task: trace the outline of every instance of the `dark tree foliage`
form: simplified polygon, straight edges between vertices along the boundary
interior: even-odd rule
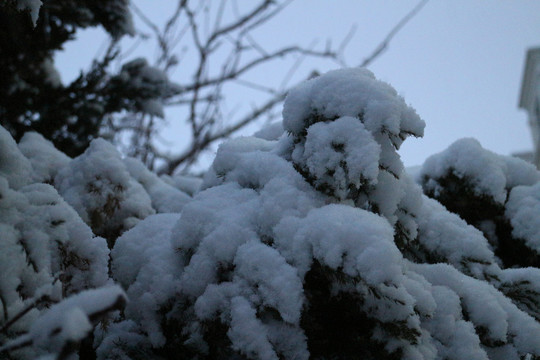
[[[523,239],[517,238],[512,234],[512,226],[505,212],[505,204],[498,203],[489,195],[475,191],[476,179],[468,176],[456,176],[457,171],[450,167],[444,176],[432,178],[428,175],[424,175],[421,181],[426,195],[437,200],[450,211],[457,214],[471,225],[482,231],[493,247],[495,255],[500,259],[505,267],[517,267],[540,266],[540,254],[526,245]],[[440,185],[436,190],[426,185],[429,181],[433,181]],[[509,187],[507,192],[510,193],[513,187]]]
[[[26,131],[36,131],[54,143],[56,147],[71,157],[81,154],[92,139],[98,137],[102,122],[113,113],[125,110],[140,110],[145,100],[160,97],[169,90],[150,85],[153,90],[149,92],[133,91],[133,87],[126,86],[130,79],[141,77],[141,73],[147,66],[143,59],[137,61],[138,66],[127,64],[118,75],[114,76],[108,72],[107,66],[117,55],[115,44],[120,37],[134,33],[128,8],[129,0],[43,0],[35,27],[28,10],[18,11],[16,1],[1,1],[0,6],[0,99],[0,122],[18,141]],[[77,30],[101,25],[112,37],[111,45],[104,58],[94,61],[88,72],[82,72],[71,84],[61,84],[53,64],[53,54],[61,49],[66,42],[74,39]],[[131,70],[126,72],[126,66]]]

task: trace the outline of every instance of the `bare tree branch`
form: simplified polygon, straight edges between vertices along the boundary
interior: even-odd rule
[[[267,101],[266,103],[254,110],[236,123],[212,135],[207,136],[198,143],[193,143],[189,146],[187,151],[180,155],[169,160],[167,164],[158,170],[158,174],[170,174],[181,164],[191,159],[193,159],[210,145],[218,140],[220,140],[232,134],[243,127],[267,112],[284,100],[286,94],[283,93]]]
[[[355,32],[353,27],[337,49],[333,48],[330,43],[323,49],[316,49],[314,45],[307,47],[295,44],[268,50],[256,40],[255,31],[270,22],[294,0],[258,0],[248,9],[239,8],[233,0],[201,1],[178,0],[175,10],[164,22],[164,26],[160,27],[145,15],[140,9],[133,5],[134,12],[150,30],[157,42],[159,52],[155,66],[168,74],[178,62],[176,47],[181,45],[185,55],[191,57],[182,67],[184,78],[175,88],[176,93],[163,101],[164,106],[178,106],[189,129],[189,134],[181,134],[189,140],[173,155],[158,150],[155,141],[160,120],[147,114],[123,117],[127,122],[123,122],[121,117],[108,122],[109,133],[117,133],[116,139],[129,139],[127,154],[139,158],[150,168],[159,165],[160,172],[169,174],[192,165],[201,153],[218,141],[230,136],[239,130],[273,112],[274,107],[284,99],[286,87],[305,58],[323,58],[344,66],[343,52]],[[263,100],[251,111],[225,116],[229,89],[232,84],[248,87],[268,95],[268,100]],[[249,78],[252,71],[261,69],[277,60],[297,56],[289,70],[281,75],[284,79],[276,85],[258,84]],[[132,134],[127,137],[121,133]]]
[[[279,50],[273,53],[255,59],[234,70],[234,72],[230,72],[222,76],[191,84],[182,87],[182,92],[194,91],[204,87],[215,85],[226,81],[235,79],[255,67],[261,64],[277,58],[281,58],[293,53],[315,57],[332,58],[336,58],[337,53],[330,51],[316,51],[300,48],[302,47],[294,46],[293,47],[285,48]]]
[[[419,13],[422,8],[426,5],[429,0],[422,0],[394,26],[391,30],[379,45],[375,49],[372,54],[365,59],[363,61],[360,65],[360,67],[366,67],[369,65],[387,49],[392,39],[415,15]]]

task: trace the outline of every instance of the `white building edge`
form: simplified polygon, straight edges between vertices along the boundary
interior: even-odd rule
[[[519,101],[519,107],[526,110],[528,114],[528,119],[533,139],[533,144],[534,148],[532,154],[516,154],[516,155],[532,162],[540,169],[540,48],[532,48],[527,51],[527,53]]]

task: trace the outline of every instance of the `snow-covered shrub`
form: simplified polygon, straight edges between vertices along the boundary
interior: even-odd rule
[[[110,286],[109,249],[119,235],[142,219],[156,212],[178,212],[191,197],[164,182],[134,159],[122,159],[114,147],[103,140],[95,140],[85,153],[72,160],[37,133],[26,133],[18,145],[4,128],[0,127],[0,358],[31,358],[48,353],[54,358],[63,359],[76,352],[81,340],[86,339],[80,350],[84,356],[91,356],[94,352],[91,339],[87,339],[100,317],[109,311],[123,307],[125,296],[122,290]],[[50,304],[56,304],[48,311]]]
[[[23,155],[29,160],[32,166],[33,171],[32,182],[41,182],[50,184],[54,184],[54,179],[59,170],[68,164],[71,160],[68,156],[56,149],[51,142],[47,140],[40,134],[33,132],[29,132],[24,135],[19,142],[18,146]]]
[[[498,155],[486,150],[475,139],[463,139],[456,142],[443,152],[432,156],[426,161],[419,175],[419,179],[426,194],[438,201],[482,232],[489,241],[489,247],[494,255],[488,256],[477,254],[480,242],[445,230],[445,225],[441,221],[439,229],[442,239],[454,239],[454,244],[463,239],[459,248],[463,255],[459,262],[468,267],[477,267],[475,278],[484,278],[514,301],[516,305],[537,319],[540,319],[540,277],[540,250],[538,212],[540,205],[539,189],[540,174],[533,165],[513,157]],[[420,216],[422,222],[430,221],[429,211]],[[486,244],[481,247],[483,254],[488,254]],[[536,267],[524,269],[509,269],[513,267],[524,267]],[[469,246],[464,246],[464,242],[474,246],[476,251]],[[450,262],[459,269],[461,267],[454,262]],[[501,270],[495,263],[506,269]],[[440,245],[448,241],[439,241]]]
[[[391,86],[376,79],[365,68],[334,71],[300,85],[289,94],[284,105],[283,124],[275,124],[251,137],[242,137],[222,144],[199,190],[198,181],[157,177],[136,160],[121,157],[111,144],[98,139],[79,157],[70,159],[37,134],[26,134],[18,145],[0,126],[0,357],[69,359],[81,343],[81,356],[102,359],[183,358],[192,359],[318,359],[511,360],[540,359],[540,294],[539,243],[540,175],[531,165],[486,151],[474,140],[464,139],[427,161],[419,176],[424,191],[405,173],[397,151],[407,136],[422,136],[424,123]],[[95,327],[100,316],[120,308],[103,323]],[[193,199],[180,190],[188,187]],[[115,280],[124,290],[110,285]]]
[[[191,198],[184,192],[163,180],[154,173],[147,169],[139,160],[132,158],[126,158],[124,161],[125,166],[132,177],[141,184],[150,197],[153,208],[159,213],[180,213],[183,207]]]
[[[485,149],[474,139],[463,139],[456,142],[443,152],[432,156],[426,160],[419,176],[425,194],[441,202],[449,210],[458,214],[470,224],[481,230],[488,239],[495,253],[505,266],[540,266],[540,242],[535,242],[533,233],[538,230],[540,224],[535,219],[537,213],[534,209],[538,200],[537,190],[540,174],[533,165],[520,159],[495,154]],[[533,218],[524,219],[523,213],[530,214]]]
[[[32,323],[28,332],[0,347],[0,353],[7,352],[13,352],[22,348],[31,347],[37,354],[41,355],[40,359],[64,359],[73,358],[79,349],[79,344],[90,335],[95,325],[108,313],[115,310],[120,310],[124,307],[126,300],[125,294],[119,286],[109,286],[98,289],[87,290],[71,296],[47,310],[37,320]]]
[[[9,133],[4,128],[0,126],[0,175],[8,181],[10,186],[14,189],[17,189],[32,182],[32,174],[33,170],[30,162],[21,152],[17,147],[16,143]]]
[[[484,234],[425,195],[406,173],[396,151],[407,136],[422,136],[424,123],[389,85],[379,81],[366,69],[338,70],[308,81],[289,93],[283,110],[283,135],[276,139],[281,129],[223,143],[199,193],[183,207],[179,221],[172,215],[148,217],[118,239],[112,251],[112,274],[132,299],[124,314],[98,336],[98,358],[139,359],[155,357],[225,359],[517,359],[540,357],[540,326],[534,305],[540,288],[540,270],[533,268],[502,269]],[[517,222],[527,220],[509,208]],[[524,180],[513,178],[507,181],[515,186]],[[526,195],[518,194],[513,201],[522,202]],[[525,171],[533,183],[536,175]]]
[[[404,168],[397,151],[407,136],[423,136],[424,123],[412,108],[406,105],[404,101],[389,84],[376,80],[369,71],[360,69],[353,72],[332,72],[312,81],[307,82],[291,93],[284,104],[283,117],[284,128],[289,134],[292,148],[291,159],[296,169],[318,190],[340,200],[351,200],[354,205],[384,216],[398,231],[398,245],[401,247],[416,236],[415,224],[411,220],[413,208],[418,206],[420,194],[415,190],[406,176],[402,176]]]
[[[180,212],[185,204],[192,199],[189,195],[167,183],[150,171],[138,160],[131,158],[122,159],[120,154],[114,146],[102,139],[93,140],[88,149],[82,154],[58,170],[54,179],[54,185],[67,202],[77,211],[79,215],[92,229],[95,234],[106,238],[111,249],[117,237],[134,226],[139,221],[155,213],[169,213]]]
[[[133,228],[126,232],[118,239],[112,252],[113,261],[111,270],[116,281],[125,289],[129,300],[124,313],[124,318],[108,326],[106,331],[100,331],[96,334],[100,344],[97,350],[97,357],[103,359],[123,359],[152,358],[157,356],[157,352],[152,349],[163,347],[166,341],[162,328],[164,309],[178,291],[179,275],[182,269],[177,261],[177,255],[171,245],[170,240],[171,230],[179,218],[179,214],[157,214],[148,217],[140,222]],[[182,337],[181,333],[170,334],[169,343],[175,337]],[[174,358],[172,351],[169,357]]]
[[[42,168],[33,171],[33,162],[25,157],[19,150],[14,141],[4,129],[0,127],[0,145],[6,158],[0,162],[0,333],[0,343],[27,330],[46,305],[83,290],[103,286],[108,282],[108,260],[109,252],[105,239],[94,236],[91,230],[81,219],[72,207],[68,205],[52,186],[44,183],[32,183],[33,179],[41,177],[44,173]],[[32,356],[32,351],[22,350],[19,357]],[[38,148],[44,145],[38,141]],[[50,164],[57,163],[51,159]]]
[[[118,151],[109,143],[101,139],[97,139],[92,142],[87,150],[60,170],[55,178],[55,186],[66,201],[77,211],[79,215],[92,229],[95,234],[106,238],[111,246],[120,234],[134,226],[138,221],[155,212],[150,197],[141,184],[132,178]]]

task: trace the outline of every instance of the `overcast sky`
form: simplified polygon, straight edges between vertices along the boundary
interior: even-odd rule
[[[394,38],[388,50],[369,67],[378,78],[390,83],[417,111],[427,124],[423,139],[408,139],[399,151],[406,166],[420,165],[429,155],[441,151],[457,139],[464,137],[476,137],[485,148],[504,154],[529,150],[532,144],[525,112],[517,106],[527,48],[540,46],[540,0],[431,0]],[[254,35],[261,44],[285,45],[293,43],[308,44],[317,39],[322,47],[328,38],[338,44],[356,23],[357,29],[344,54],[348,66],[356,66],[362,62],[400,19],[417,4],[417,0],[295,0],[286,10]],[[66,52],[56,58],[64,80],[72,78],[80,66],[88,66],[81,59],[93,55],[103,42],[96,32],[87,32],[68,46]],[[170,11],[173,0],[136,0],[140,7],[153,19],[160,19]],[[305,61],[302,65],[306,73],[315,68],[325,71],[339,66],[335,64]],[[271,72],[256,74],[261,82],[274,80],[264,78]],[[239,5],[253,3],[248,0],[238,0]],[[142,53],[147,54],[152,52],[143,49]],[[250,95],[239,94],[240,99]]]

